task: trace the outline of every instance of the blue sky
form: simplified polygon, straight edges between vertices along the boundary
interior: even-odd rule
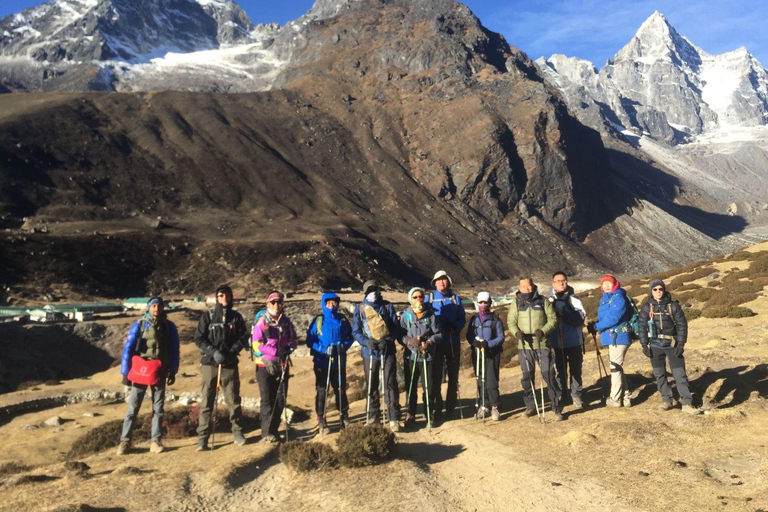
[[[695,44],[710,53],[717,54],[744,46],[761,61],[764,67],[768,66],[768,30],[764,27],[768,18],[768,0],[690,0],[682,1],[654,0],[547,0],[529,1],[467,0],[465,2],[489,29],[503,34],[509,43],[525,51],[532,59],[557,53],[588,59],[600,67],[630,40],[642,22],[656,10],[662,12],[673,26]],[[277,22],[282,24],[303,14],[312,6],[314,0],[240,0],[240,4],[255,22]],[[0,5],[0,18],[41,2],[34,0],[1,0]]]

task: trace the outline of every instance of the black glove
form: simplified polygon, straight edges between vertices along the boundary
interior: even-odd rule
[[[170,386],[174,384],[175,382],[175,374],[172,373],[168,375],[167,380],[167,385]]]
[[[586,325],[588,333],[595,335],[597,334],[597,331],[595,327],[596,322],[592,321],[591,321],[586,324]]]
[[[213,357],[214,362],[218,365],[221,365],[225,363],[226,359],[225,355],[219,350],[217,349],[218,350],[214,350]]]
[[[377,341],[377,347],[381,354],[385,354],[387,352],[388,344],[386,339],[382,339]]]
[[[648,344],[644,344],[643,346],[642,344],[642,350],[644,355],[649,358],[652,358],[652,352],[651,348]]]
[[[128,380],[127,376],[123,376],[122,379],[122,384],[125,386],[131,386],[131,382]]]
[[[477,349],[487,349],[488,345],[487,341],[481,339],[477,339],[473,344],[473,346]]]
[[[279,359],[284,360],[288,358],[292,352],[292,348],[288,345],[284,345],[279,348],[278,352],[277,356],[278,354]]]
[[[523,341],[524,337],[524,333],[522,331],[518,330],[515,334],[516,338],[521,341]]]
[[[544,338],[544,334],[542,330],[540,329],[536,329],[535,332],[535,336],[538,342],[539,342]]]
[[[366,342],[367,348],[371,351],[372,351],[376,350],[377,346],[377,342],[374,340],[370,338],[368,338]]]
[[[683,355],[684,351],[684,343],[680,343],[678,342],[675,347],[675,354],[677,357],[681,357]]]

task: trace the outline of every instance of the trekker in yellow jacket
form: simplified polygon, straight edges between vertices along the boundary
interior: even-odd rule
[[[556,313],[553,305],[540,294],[531,277],[520,279],[518,290],[515,295],[515,303],[511,305],[508,314],[508,328],[510,333],[517,338],[522,375],[523,396],[526,408],[524,415],[528,417],[544,413],[544,403],[541,404],[541,413],[534,394],[535,390],[534,377],[536,364],[538,364],[541,372],[542,379],[546,382],[555,420],[563,421],[560,386],[555,376],[553,356],[547,342],[547,337],[556,327]]]

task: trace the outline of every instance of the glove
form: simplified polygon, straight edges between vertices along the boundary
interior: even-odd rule
[[[406,338],[406,344],[408,347],[417,348],[420,346],[421,342],[419,338]]]
[[[330,356],[332,357],[337,355],[338,351],[338,345],[329,345],[326,350],[326,355]]]
[[[170,386],[174,384],[175,382],[175,374],[172,373],[168,375],[167,380],[167,385]]]
[[[488,347],[488,342],[484,340],[480,339],[479,339],[475,341],[477,342],[476,348],[481,349],[487,349]]]
[[[524,335],[522,331],[518,330],[515,334],[516,338],[521,341],[525,340],[524,339]]]
[[[647,344],[646,344],[642,346],[642,350],[644,355],[649,358],[652,358],[652,352],[651,347]]]
[[[425,356],[427,355],[431,348],[433,344],[429,341],[425,341],[420,344],[419,351]]]
[[[273,376],[277,375],[280,371],[280,367],[279,363],[272,361],[265,361],[265,368],[269,375]]]
[[[681,357],[683,355],[684,351],[684,343],[677,343],[675,347],[675,354],[677,357]]]
[[[540,329],[536,329],[535,332],[535,336],[538,342],[539,342],[544,338],[544,334],[542,330]]]
[[[378,350],[382,353],[386,352],[388,346],[387,341],[386,339],[382,339],[377,341],[377,346]]]
[[[589,321],[586,326],[588,333],[592,335],[596,335],[597,333],[595,326],[596,323],[593,321]]]
[[[292,348],[288,345],[284,345],[279,348],[278,352],[277,356],[278,354],[279,359],[284,360],[288,358],[292,352]]]
[[[217,349],[218,350],[214,350],[213,356],[214,362],[218,365],[224,364],[226,360],[226,358],[222,352]]]
[[[131,386],[131,382],[128,380],[127,376],[123,376],[122,379],[122,384],[125,386]]]
[[[376,350],[377,348],[377,342],[374,340],[370,338],[368,338],[366,342],[366,344],[369,350],[372,351]]]

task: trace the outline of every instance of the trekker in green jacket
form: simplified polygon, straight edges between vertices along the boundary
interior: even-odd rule
[[[518,290],[515,295],[515,303],[511,305],[508,314],[508,328],[510,333],[517,338],[522,375],[523,396],[526,408],[524,414],[527,418],[538,413],[538,405],[534,396],[535,388],[534,381],[535,367],[538,363],[542,378],[546,382],[556,421],[562,421],[561,390],[554,371],[554,358],[547,343],[547,336],[556,329],[557,316],[552,304],[543,297],[530,277],[520,279]],[[541,412],[545,411],[542,403]]]

